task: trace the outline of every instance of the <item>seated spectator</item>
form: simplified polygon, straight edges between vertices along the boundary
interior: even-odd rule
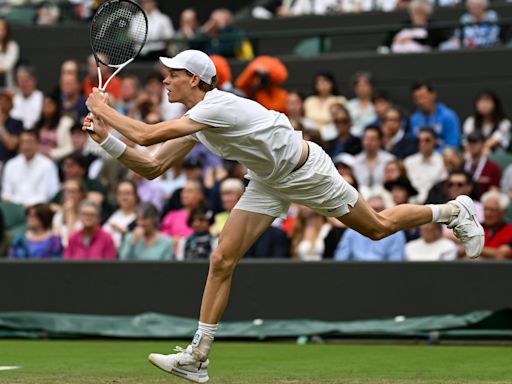
[[[465,171],[472,174],[473,180],[477,186],[480,193],[482,194],[486,192],[490,189],[499,189],[501,177],[501,171],[498,165],[487,158],[484,152],[485,138],[481,132],[476,131],[467,136],[466,152],[468,156],[464,166]]]
[[[137,208],[137,214],[136,227],[125,236],[119,256],[120,260],[172,260],[176,258],[173,252],[173,244],[172,239],[158,230],[160,224],[159,221],[160,215],[156,207],[149,203],[141,203]]]
[[[227,178],[222,181],[220,185],[220,194],[222,202],[222,207],[224,211],[217,213],[214,217],[214,222],[211,228],[211,232],[213,236],[218,236],[221,232],[228,218],[230,213],[243,194],[245,189],[245,187],[242,181],[238,179],[234,178]]]
[[[161,56],[166,56],[167,54],[166,50],[168,42],[175,34],[174,26],[169,16],[161,12],[159,8],[156,0],[142,0],[141,4],[147,16],[148,24],[147,41],[140,53],[140,58],[147,60],[157,60]],[[135,21],[133,25],[138,25]],[[137,16],[142,17],[142,14]]]
[[[440,153],[435,151],[437,140],[436,132],[430,128],[421,128],[418,134],[418,148],[419,152],[407,157],[404,162],[408,174],[413,185],[418,191],[417,202],[423,204],[431,188],[437,183],[447,178],[447,173],[444,167],[443,159]]]
[[[25,129],[30,129],[34,127],[41,114],[43,103],[43,94],[37,87],[37,80],[34,68],[26,66],[20,66],[16,71],[16,81],[17,91],[14,96],[13,101],[13,108],[11,112],[11,117],[18,120],[21,120]]]
[[[10,116],[10,112],[13,108],[12,99],[9,95],[2,93],[0,95],[0,163],[3,164],[7,161],[16,156],[19,142],[19,137],[24,128],[22,121],[15,119]]]
[[[165,198],[165,192],[163,188],[161,183],[156,180],[150,180],[133,172],[129,172],[128,175],[129,179],[135,183],[137,189],[137,193],[139,197],[141,202],[146,203],[150,203],[156,207],[159,212],[162,212]]]
[[[339,4],[338,0],[327,0],[315,1],[313,2],[309,0],[284,0],[281,6],[275,12],[280,16],[292,16],[309,15],[313,14],[316,15],[324,15],[328,14],[337,13],[339,9]]]
[[[88,143],[92,140],[88,134],[82,131],[81,124],[77,123],[72,126],[70,130],[71,139],[72,147],[72,153],[76,153],[82,155],[85,159],[85,165],[86,163],[88,168],[92,162],[98,158],[96,154],[92,152]]]
[[[373,93],[372,102],[375,108],[376,118],[370,125],[377,125],[381,127],[384,117],[384,113],[390,108],[394,106],[389,95],[386,91],[382,90],[378,90]],[[404,127],[408,127],[406,123],[403,123]]]
[[[355,98],[349,100],[346,104],[346,106],[351,116],[353,125],[351,129],[352,134],[358,137],[362,136],[365,128],[377,118],[376,112],[372,102],[374,85],[372,75],[367,72],[361,71],[354,74],[352,77],[351,83]]]
[[[407,261],[443,261],[456,260],[458,253],[458,249],[457,244],[450,240],[443,237],[442,227],[441,224],[435,223],[428,223],[420,226],[421,238],[408,242],[405,246],[405,255]]]
[[[182,11],[180,17],[180,27],[172,39],[176,39],[168,46],[168,53],[170,56],[174,56],[179,53],[190,48],[190,43],[186,40],[192,40],[200,32],[198,19],[196,11],[192,8],[187,8]]]
[[[279,59],[268,56],[259,56],[252,60],[249,64],[238,77],[235,82],[235,86],[245,93],[248,97],[254,100],[269,109],[281,112],[286,112],[287,92],[281,85],[288,77],[288,72],[285,66]]]
[[[485,241],[483,250],[481,256],[485,258],[496,259],[506,259],[512,257],[512,225],[505,223],[505,218],[508,208],[510,200],[505,194],[495,191],[490,191],[481,196],[481,201],[483,205],[484,217],[483,224],[485,236]]]
[[[227,92],[232,93],[238,96],[245,97],[244,92],[235,87],[232,82],[232,74],[230,66],[228,62],[224,57],[217,55],[211,55],[210,57],[214,64],[216,69],[217,83],[217,88],[223,91]]]
[[[298,206],[298,212],[291,239],[291,257],[305,261],[321,261],[325,248],[325,240],[332,227],[325,216],[319,214],[313,210],[304,206]]]
[[[319,73],[315,76],[313,88],[314,95],[307,97],[304,102],[304,113],[306,117],[314,122],[316,129],[320,131],[325,126],[331,123],[331,117],[330,107],[334,104],[345,104],[346,100],[345,97],[339,95],[335,78],[331,73],[323,72],[324,73]]]
[[[87,73],[80,86],[80,93],[86,97],[91,93],[94,87],[98,87],[99,83],[98,80],[98,71],[95,57],[92,54],[87,57]],[[117,75],[108,83],[108,92],[114,100],[119,100],[121,95],[121,84],[122,80]],[[101,70],[103,85],[112,74],[111,68],[100,63],[100,72]],[[108,63],[108,59],[101,53],[99,53],[99,58],[104,62]],[[61,84],[63,79],[64,74],[61,74]],[[78,75],[75,76],[78,80]]]
[[[410,135],[413,139],[417,139],[420,128],[425,127],[432,127],[436,133],[438,138],[438,149],[442,149],[446,146],[452,146],[457,148],[461,147],[460,122],[456,113],[438,100],[437,93],[429,82],[417,82],[412,85],[412,92],[413,100],[418,109],[410,118]]]
[[[368,238],[351,229],[347,229],[344,233],[335,253],[334,259],[340,261],[345,260],[368,261],[400,261],[404,260],[405,246],[405,234],[401,231],[397,232],[388,237],[381,240],[375,241]],[[384,201],[379,197],[374,196],[368,199],[368,203],[375,211],[379,212],[384,209]]]
[[[70,131],[75,122],[70,116],[62,115],[60,107],[59,101],[48,95],[44,96],[42,113],[40,118],[34,127],[38,131],[40,144],[39,147],[41,153],[50,158],[57,161],[72,152],[73,148]]]
[[[301,92],[295,91],[289,91],[287,100],[286,109],[286,114],[288,118],[296,130],[294,123],[300,123],[302,129],[298,130],[309,129],[315,129],[315,123],[309,118],[305,116],[304,105],[304,96]]]
[[[135,226],[136,217],[136,208],[139,203],[139,198],[136,184],[130,180],[124,180],[117,185],[116,192],[116,199],[117,209],[107,220],[103,226],[103,229],[109,233],[113,238],[116,249],[120,248],[122,244],[124,236]]]
[[[441,153],[443,160],[444,166],[448,174],[457,169],[462,169],[465,161],[463,155],[461,151],[453,147],[445,147]]]
[[[143,100],[138,99],[139,108],[139,112],[142,116],[141,106],[142,102],[148,101],[150,104],[155,106],[161,120],[167,120],[176,119],[182,117],[186,110],[185,106],[180,103],[170,103],[168,100],[168,91],[163,83],[164,76],[159,72],[152,72],[144,79],[144,89],[145,93],[141,92],[140,96]]]
[[[139,114],[137,108],[137,98],[139,94],[140,88],[140,82],[137,76],[128,74],[121,79],[120,94],[119,100],[116,107],[117,111],[122,114],[134,118],[138,118]]]
[[[274,225],[270,225],[263,233],[243,257],[246,258],[290,258],[290,243],[289,239],[284,231]]]
[[[494,46],[500,43],[500,28],[498,24],[498,16],[496,12],[492,10],[488,10],[489,0],[468,0],[466,6],[468,12],[461,16],[460,20],[461,28],[456,31],[455,37],[463,48],[478,48]]]
[[[3,87],[10,91],[14,90],[14,70],[20,56],[20,49],[18,43],[12,38],[9,24],[4,18],[0,18],[0,87]]]
[[[8,252],[10,248],[12,243],[12,239],[11,235],[7,232],[5,224],[5,220],[4,215],[2,210],[0,210],[0,258],[4,258],[8,256]]]
[[[399,159],[403,159],[417,152],[418,148],[417,142],[406,135],[406,128],[402,125],[403,117],[403,113],[398,107],[391,107],[383,113],[381,127],[383,135],[383,148],[390,153]]]
[[[427,0],[415,0],[410,3],[408,10],[410,19],[404,27],[389,37],[386,45],[390,47],[391,51],[395,53],[406,53],[425,52],[438,47],[446,38],[443,31],[439,29],[428,29],[433,11],[433,4]]]
[[[46,26],[53,25],[57,25],[59,20],[60,14],[60,9],[58,5],[50,2],[46,2],[39,3],[37,7],[37,14],[35,22],[38,25],[42,25]]]
[[[332,118],[332,127],[328,126],[323,131],[334,131],[337,136],[333,139],[327,141],[327,153],[333,158],[342,153],[347,153],[353,155],[360,153],[362,149],[361,140],[357,137],[351,134],[352,121],[348,110],[341,104],[333,104],[330,109]]]
[[[58,236],[51,233],[51,226],[53,213],[49,205],[45,204],[37,204],[27,208],[27,231],[22,235],[14,240],[9,251],[9,258],[18,259],[31,259],[54,258],[60,258],[62,255],[62,245]]]
[[[63,115],[69,116],[71,118],[75,121],[81,122],[83,119],[89,112],[85,104],[86,98],[82,93],[80,81],[77,75],[69,74],[62,74],[60,80],[60,107]]]
[[[72,234],[69,239],[69,244],[64,250],[63,259],[88,260],[116,259],[116,250],[114,242],[110,234],[102,229],[100,225],[101,210],[98,204],[90,200],[85,200],[80,203],[79,213],[79,217],[82,224],[82,229]]]
[[[473,115],[469,117],[464,121],[463,128],[464,139],[470,134],[475,131],[481,132],[485,138],[485,151],[486,153],[499,148],[506,150],[510,148],[510,143],[512,124],[505,114],[503,109],[501,100],[495,92],[491,91],[481,91],[477,97],[474,104],[474,110]]]
[[[82,179],[69,179],[64,182],[63,188],[63,202],[53,217],[52,227],[54,234],[58,235],[64,247],[68,246],[69,235],[83,228],[79,218],[79,207],[81,202],[87,198],[87,189]]]
[[[186,239],[184,247],[184,260],[199,259],[209,259],[213,247],[212,246],[213,238],[210,232],[210,227],[213,222],[213,212],[208,210],[200,206],[193,209],[190,213],[187,225],[193,229],[193,233]]]
[[[398,205],[410,203],[413,198],[418,194],[417,190],[413,187],[409,179],[405,176],[401,176],[393,180],[389,181],[384,184],[384,187],[390,192],[393,203],[393,206]],[[413,227],[403,231],[406,238],[406,242],[416,239],[420,236],[419,231],[417,227]]]
[[[29,206],[39,203],[48,203],[58,190],[59,186],[59,182],[57,168],[53,162],[45,156],[39,153],[38,148],[38,136],[35,130],[26,130],[21,133],[19,143],[19,154],[7,162],[4,167],[2,179],[2,199],[14,203]]]
[[[374,126],[368,126],[364,131],[362,142],[363,151],[355,156],[355,162],[353,167],[360,189],[361,194],[366,197],[370,196],[383,187],[383,180],[384,168],[387,162],[394,159],[393,155],[381,149],[382,145],[382,133],[378,127]]]

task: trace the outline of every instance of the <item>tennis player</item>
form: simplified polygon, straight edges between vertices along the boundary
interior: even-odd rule
[[[455,235],[461,240],[469,257],[477,257],[482,250],[484,238],[483,229],[476,219],[474,204],[468,196],[461,196],[446,204],[425,206],[404,204],[375,213],[357,191],[340,176],[328,155],[315,143],[304,141],[300,132],[294,131],[285,115],[265,108],[255,102],[215,89],[216,71],[213,63],[205,53],[188,49],[172,58],[161,57],[160,61],[169,71],[163,82],[168,90],[168,102],[182,102],[188,110],[182,118],[150,125],[121,115],[108,105],[108,96],[95,89],[89,96],[87,105],[92,114],[84,122],[84,131],[94,122],[95,132],[90,135],[110,154],[132,170],[147,178],[152,179],[164,173],[175,161],[179,161],[199,142],[221,157],[238,161],[248,169],[249,186],[231,213],[220,237],[218,246],[211,254],[209,271],[202,300],[198,329],[190,345],[186,348],[177,347],[173,355],[149,354],[149,360],[157,367],[191,381],[203,383],[208,380],[208,356],[218,325],[227,303],[234,269],[240,259],[257,239],[276,218],[286,215],[291,202],[307,206],[323,215],[337,218],[349,227],[374,240],[378,240],[398,231],[430,222],[444,223],[454,230]],[[155,157],[150,157],[127,146],[107,131],[110,126],[137,144],[148,146],[156,143],[165,142]]]

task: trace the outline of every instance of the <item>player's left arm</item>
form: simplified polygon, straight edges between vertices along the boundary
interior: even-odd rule
[[[197,122],[187,117],[183,117],[179,119],[165,121],[155,124],[149,124],[130,118],[119,113],[106,103],[106,95],[102,94],[95,88],[89,97],[86,104],[90,111],[95,115],[101,118],[105,124],[110,126],[135,143],[140,145],[147,146],[173,139],[190,135],[201,130],[208,128],[208,125]]]

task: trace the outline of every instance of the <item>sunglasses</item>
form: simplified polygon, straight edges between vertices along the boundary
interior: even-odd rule
[[[448,185],[449,188],[456,187],[460,188],[465,186],[466,184],[467,183],[459,182],[449,182]]]
[[[333,123],[338,124],[348,124],[350,123],[350,119],[337,119],[333,121],[335,122]]]

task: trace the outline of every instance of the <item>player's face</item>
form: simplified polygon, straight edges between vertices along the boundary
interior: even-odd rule
[[[163,81],[164,84],[168,92],[168,98],[169,102],[180,102],[188,97],[192,89],[191,84],[190,86],[191,77],[186,74],[184,70],[177,70],[169,69],[167,77]]]

